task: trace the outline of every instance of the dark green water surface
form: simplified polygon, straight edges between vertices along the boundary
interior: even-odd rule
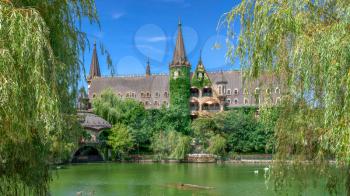
[[[122,195],[148,195],[152,196],[163,195],[174,195],[178,196],[185,195],[226,195],[249,196],[261,195],[262,196],[277,195],[271,190],[272,186],[267,186],[264,175],[264,168],[268,165],[243,165],[227,164],[223,165],[213,164],[142,164],[106,163],[101,164],[91,164],[71,165],[54,173],[54,179],[51,185],[51,194],[54,196],[76,196],[78,192],[82,191],[83,195],[107,196]],[[311,187],[304,191],[302,195],[313,195],[317,196],[328,195],[323,187]],[[209,187],[214,187],[211,189],[199,189],[191,187],[182,188],[181,183],[186,184],[191,184]],[[292,191],[287,195],[298,195]],[[255,171],[258,170],[258,175]]]

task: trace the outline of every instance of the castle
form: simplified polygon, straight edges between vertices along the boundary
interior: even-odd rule
[[[181,23],[179,21],[178,28],[178,33],[173,58],[169,66],[169,75],[159,75],[151,73],[151,67],[148,61],[144,76],[134,76],[127,77],[123,76],[107,77],[102,77],[100,70],[98,58],[95,43],[90,68],[90,73],[87,79],[88,85],[88,97],[90,101],[106,89],[112,89],[120,98],[131,98],[139,101],[144,105],[146,109],[156,109],[165,106],[178,106],[188,110],[193,118],[200,116],[223,111],[228,107],[234,107],[257,106],[267,97],[274,103],[280,102],[280,96],[281,92],[273,77],[264,77],[248,84],[244,82],[243,76],[241,71],[231,71],[207,72],[201,57],[201,55],[195,70],[191,73],[191,65],[186,56],[185,46],[182,31]]]

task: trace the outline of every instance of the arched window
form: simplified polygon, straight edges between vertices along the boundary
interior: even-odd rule
[[[227,89],[227,95],[231,95],[231,89]]]
[[[151,105],[150,104],[147,100],[145,103],[145,106]]]
[[[256,95],[260,94],[260,88],[256,87],[258,88],[255,88],[255,93]]]
[[[249,94],[247,89],[245,87],[244,89],[244,94],[247,95]]]
[[[234,89],[234,94],[237,95],[239,94],[239,92],[237,88]]]
[[[218,86],[219,90],[219,95],[222,95],[223,93],[223,86],[221,85]]]
[[[150,98],[151,97],[151,93],[149,92],[147,92],[146,95],[147,98]]]
[[[234,104],[237,105],[238,103],[238,99],[236,97],[234,100]]]
[[[249,102],[247,98],[244,98],[244,104],[247,105],[249,104]]]
[[[159,92],[156,92],[155,95],[156,98],[159,98],[160,95]]]
[[[281,99],[282,98],[278,97],[276,99],[276,104],[280,104],[281,103]]]
[[[168,98],[169,95],[168,92],[164,92],[164,97],[167,98]]]
[[[280,94],[280,90],[279,87],[276,87],[275,92],[276,94]]]
[[[141,92],[141,98],[144,98],[145,97],[145,93],[143,92]]]
[[[154,101],[154,105],[157,106],[159,106],[159,102],[158,101]]]
[[[174,73],[173,77],[175,78],[173,79],[176,79],[180,76],[181,72],[179,70],[175,70]]]
[[[231,104],[231,99],[229,98],[225,101],[229,104]]]
[[[131,97],[136,98],[136,94],[137,93],[133,92],[131,93]]]
[[[199,72],[197,74],[197,78],[202,79],[203,79],[203,73]]]
[[[269,95],[271,94],[271,89],[269,88],[266,89],[266,94]]]

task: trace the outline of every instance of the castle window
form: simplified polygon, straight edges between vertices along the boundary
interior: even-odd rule
[[[277,94],[280,94],[280,90],[278,86],[275,90],[276,95]]]
[[[238,95],[239,92],[237,88],[234,89],[234,94],[237,95]]]
[[[269,88],[266,89],[266,94],[270,95],[271,93],[271,89]]]
[[[222,92],[222,86],[220,84],[219,89],[219,95],[220,95],[224,94]]]
[[[258,88],[255,88],[255,92],[256,96],[258,94],[260,94],[260,88],[256,87]]]
[[[156,98],[160,97],[160,96],[159,92],[156,92],[155,95]]]
[[[136,94],[137,93],[133,92],[131,93],[131,97],[136,98]]]
[[[145,103],[145,107],[146,106],[150,105],[148,101],[146,101]]]
[[[281,103],[281,99],[282,98],[278,97],[276,99],[276,104],[280,104]]]
[[[228,104],[231,104],[231,99],[228,98],[226,101]]]
[[[249,94],[247,89],[245,87],[244,89],[244,94],[247,95]]]
[[[234,100],[234,104],[237,105],[238,103],[238,99],[236,97]]]
[[[179,70],[175,70],[177,71],[174,71],[174,79],[177,79],[180,75],[180,71]]]
[[[247,105],[249,104],[249,102],[247,98],[244,98],[244,104]]]
[[[150,98],[151,97],[151,93],[149,92],[147,92],[146,95],[147,98]]]
[[[144,98],[145,97],[145,93],[143,92],[141,92],[141,98]]]
[[[197,73],[197,78],[202,79],[203,79],[203,73]]]
[[[231,95],[231,89],[227,89],[227,95]]]
[[[198,89],[193,87],[193,88],[190,89],[190,93],[191,97],[199,97],[199,90]]]
[[[159,106],[159,102],[158,101],[154,101],[154,105],[157,106]]]
[[[203,90],[203,95],[202,93],[203,97],[212,97],[212,89],[209,87],[205,87]]]
[[[164,96],[166,99],[169,95],[168,92],[164,92]]]

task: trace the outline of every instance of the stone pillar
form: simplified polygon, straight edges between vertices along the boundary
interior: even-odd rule
[[[199,98],[202,97],[202,89],[198,89],[199,91]]]
[[[200,103],[198,103],[199,108],[199,112],[203,111],[202,110],[202,104]]]

